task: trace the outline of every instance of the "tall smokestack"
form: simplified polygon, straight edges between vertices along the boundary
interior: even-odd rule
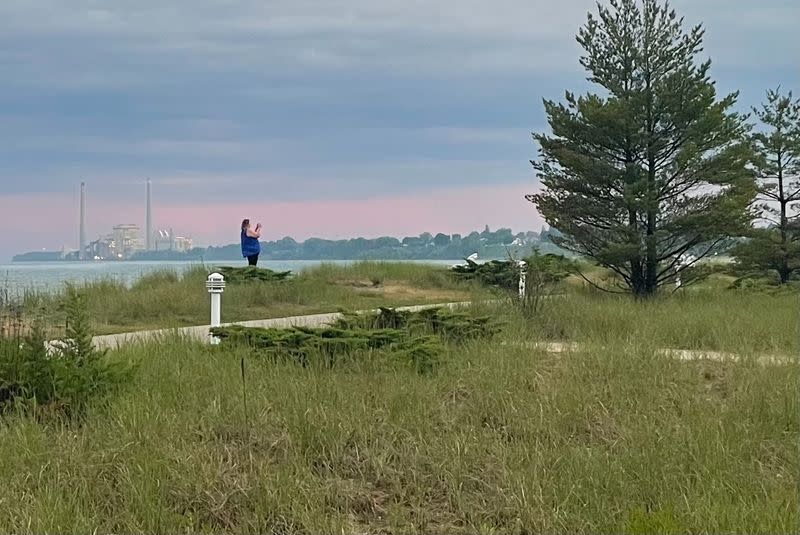
[[[79,252],[78,256],[80,260],[85,258],[86,244],[86,224],[85,201],[85,182],[81,182],[80,189],[80,216],[79,239]]]
[[[147,181],[146,190],[147,199],[146,200],[146,250],[149,251],[153,250],[153,233],[152,222],[151,199],[151,181],[148,177]]]

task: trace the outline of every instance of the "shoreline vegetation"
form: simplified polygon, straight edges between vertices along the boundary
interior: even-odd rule
[[[462,301],[484,298],[491,295],[477,284],[456,280],[445,268],[419,264],[361,261],[350,265],[322,264],[294,273],[245,268],[214,268],[226,273],[227,286],[222,297],[222,322],[232,322],[351,310],[371,309],[381,306],[403,306]],[[207,325],[209,321],[209,297],[204,285],[211,268],[198,265],[180,273],[173,269],[166,268],[144,275],[131,285],[114,279],[89,280],[75,287],[84,297],[94,333],[100,335],[146,330]],[[67,289],[55,292],[27,291],[18,299],[9,298],[6,322],[20,321],[28,324],[37,317],[50,325],[64,324],[61,306]]]
[[[474,231],[466,235],[439,233],[435,235],[426,232],[419,235],[400,238],[386,236],[372,239],[358,238],[335,240],[312,238],[299,242],[288,236],[274,241],[262,241],[261,260],[287,261],[292,260],[447,260],[465,257],[477,252],[481,258],[504,258],[510,256],[526,256],[535,248],[549,252],[563,252],[549,240],[555,231],[543,229],[539,232],[514,232],[509,228],[501,228],[493,231],[487,226],[482,232]],[[212,261],[229,261],[241,258],[240,244],[204,247],[183,252],[170,250],[160,251],[140,251],[121,259],[109,258],[108,261],[189,261],[193,260]],[[73,252],[44,251],[18,254],[12,258],[12,262],[49,261],[64,261],[77,260],[77,254]]]
[[[598,293],[567,276],[547,289],[557,295],[534,313],[510,299],[479,300],[457,313],[347,315],[327,329],[225,329],[219,347],[173,338],[129,345],[100,355],[84,350],[94,364],[94,382],[109,381],[104,364],[125,371],[122,381],[92,392],[77,414],[66,415],[57,403],[22,402],[0,413],[0,475],[5,491],[0,501],[0,532],[22,532],[371,533],[582,532],[659,533],[698,532],[794,532],[799,524],[797,441],[800,437],[800,377],[797,293],[732,287],[713,280],[674,294],[641,301]],[[394,286],[416,299],[468,289],[475,295],[507,296],[432,266],[366,262],[350,266],[322,266],[292,279],[247,280],[238,294],[233,283],[222,297],[229,310],[248,294],[308,307],[308,293],[337,300],[348,294],[348,305],[385,303]],[[72,326],[80,340],[86,318],[115,310],[144,310],[158,294],[160,307],[179,300],[189,281],[204,314],[207,308],[199,271],[185,281],[165,273],[147,283],[159,292],[87,286],[84,305],[93,311]],[[681,361],[659,352],[664,347],[736,352],[736,361]],[[547,341],[579,342],[574,348],[555,354],[542,349]],[[762,353],[796,357],[767,365],[757,360]],[[84,377],[79,369],[67,377]]]

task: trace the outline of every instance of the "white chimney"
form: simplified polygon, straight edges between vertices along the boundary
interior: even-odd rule
[[[152,241],[153,241],[152,215],[151,206],[151,181],[148,177],[146,185],[146,193],[147,197],[146,202],[146,230],[145,247],[148,252],[154,249]]]
[[[80,189],[80,214],[79,237],[79,246],[78,259],[84,259],[86,255],[86,224],[85,201],[85,182],[81,182]]]

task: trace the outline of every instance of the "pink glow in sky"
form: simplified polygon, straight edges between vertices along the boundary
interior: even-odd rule
[[[220,245],[238,242],[238,226],[245,216],[265,226],[264,239],[271,240],[287,236],[300,240],[310,237],[335,238],[419,235],[423,232],[468,233],[473,230],[482,230],[487,223],[491,228],[509,227],[516,231],[539,230],[543,223],[533,206],[522,197],[532,189],[529,184],[490,187],[434,190],[426,194],[353,200],[324,200],[300,202],[253,203],[200,203],[184,204],[154,200],[154,225],[158,228],[173,228],[179,235],[190,235],[199,245]],[[78,232],[78,198],[74,195],[21,195],[0,197],[0,250],[7,256],[29,250],[76,248]],[[112,226],[119,223],[135,223],[144,229],[144,203],[140,201],[93,201],[90,197],[87,201],[87,238],[92,239],[109,232]]]

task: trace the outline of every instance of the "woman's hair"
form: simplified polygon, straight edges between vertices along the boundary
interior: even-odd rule
[[[245,219],[242,221],[241,228],[242,230],[246,229],[249,225],[250,224],[250,220],[249,219]]]

